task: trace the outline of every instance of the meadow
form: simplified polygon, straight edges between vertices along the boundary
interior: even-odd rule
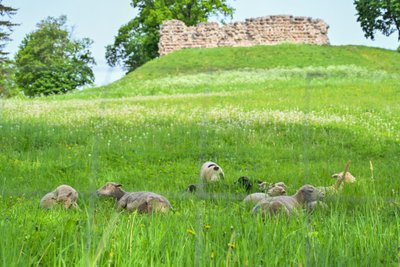
[[[118,81],[104,87],[87,89],[65,95],[30,99],[9,99],[0,101],[0,236],[0,265],[5,266],[327,266],[394,266],[399,263],[400,229],[400,85],[400,53],[367,47],[290,45],[242,48],[191,49],[178,51],[150,62]],[[241,202],[247,193],[234,183],[241,175],[272,182],[284,181],[289,187],[287,192],[292,195],[303,183],[317,186],[334,184],[331,174],[342,171],[347,160],[351,160],[350,171],[357,179],[356,184],[346,185],[340,194],[324,199],[330,208],[292,217],[279,216],[265,220],[251,214],[251,208]],[[174,212],[163,214],[116,213],[114,200],[98,198],[93,192],[107,181],[120,182],[127,191],[152,191],[167,196],[174,208]],[[38,203],[44,194],[65,183],[78,189],[80,210],[41,210]],[[224,168],[226,178],[220,185],[191,194],[184,190],[190,183],[199,183],[199,168],[207,160],[215,161]]]

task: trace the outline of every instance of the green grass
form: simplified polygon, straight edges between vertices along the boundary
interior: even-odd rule
[[[0,101],[0,214],[0,234],[2,238],[0,249],[0,264],[4,266],[26,265],[87,266],[220,266],[224,265],[243,266],[305,265],[310,266],[393,266],[398,264],[399,229],[400,117],[399,54],[392,51],[355,46],[331,47],[282,45],[268,47],[183,50],[153,61],[109,86],[48,98],[25,100],[13,99]],[[331,174],[341,171],[348,158],[352,160],[350,171],[357,179],[357,183],[345,187],[342,194],[325,199],[330,209],[290,218],[280,216],[264,221],[251,215],[250,209],[239,201],[247,194],[233,183],[241,175],[273,182],[284,181],[290,194],[306,182],[317,186],[333,184]],[[162,215],[117,214],[112,199],[98,199],[92,193],[107,181],[121,182],[128,191],[148,190],[164,194],[171,202],[176,212]],[[78,189],[81,211],[41,210],[38,203],[43,195],[64,182]],[[224,169],[227,178],[224,184],[207,192],[192,195],[184,192],[186,186],[199,180],[198,174],[201,164],[208,160],[217,161]]]

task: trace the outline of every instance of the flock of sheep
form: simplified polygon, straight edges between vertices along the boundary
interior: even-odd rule
[[[350,160],[345,166],[344,171],[333,175],[336,181],[333,185],[325,187],[315,187],[311,185],[305,185],[299,188],[294,195],[286,196],[286,185],[282,182],[270,184],[266,182],[258,181],[258,187],[260,192],[250,194],[244,198],[244,202],[255,206],[251,209],[253,214],[272,215],[282,212],[289,215],[302,208],[312,211],[317,207],[326,207],[322,200],[326,194],[334,194],[341,191],[344,183],[353,183],[357,180],[348,170]],[[122,189],[122,185],[117,183],[109,182],[96,191],[97,195],[111,197],[115,198],[117,202],[117,210],[136,211],[140,213],[165,212],[172,209],[170,202],[164,196],[151,192],[144,191],[138,192],[126,192]],[[46,194],[41,200],[40,204],[43,209],[50,209],[61,204],[67,209],[72,208],[78,208],[77,201],[78,197],[78,193],[75,189],[68,185],[60,185],[53,191]],[[217,164],[213,162],[207,162],[202,165],[200,175],[203,181],[203,184],[192,184],[188,186],[187,191],[193,192],[201,187],[206,187],[208,184],[217,182],[224,178],[225,175],[222,168]],[[241,185],[249,192],[253,185],[249,178],[243,176],[238,179],[237,183]]]

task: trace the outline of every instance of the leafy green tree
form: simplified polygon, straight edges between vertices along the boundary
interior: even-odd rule
[[[15,58],[17,71],[16,74],[16,82],[19,87],[23,89],[25,95],[30,96],[44,95],[64,93],[94,82],[94,75],[90,65],[96,64],[89,49],[93,41],[87,38],[79,40],[73,40],[66,26],[67,16],[60,16],[59,18],[49,17],[37,24],[37,30],[29,34],[23,39]]]
[[[126,24],[120,27],[118,34],[115,38],[114,43],[106,47],[106,60],[110,66],[122,65],[125,70],[131,71],[148,61],[158,56],[158,46],[160,26],[164,20],[175,19],[183,21],[186,25],[191,26],[198,24],[200,22],[206,22],[211,15],[220,16],[232,16],[234,9],[226,4],[227,0],[178,0],[174,1],[170,0],[132,0],[131,6],[138,9],[138,16],[134,18]]]
[[[6,98],[11,97],[17,95],[20,91],[15,83],[15,68],[14,64],[15,63],[10,60],[5,60],[0,62],[0,98]]]
[[[376,31],[381,31],[384,35],[388,36],[397,31],[398,37],[398,41],[400,41],[400,0],[355,0],[354,2],[356,9],[358,13],[357,16],[358,16],[357,21],[360,22],[362,28],[366,36],[364,37],[374,39]]]

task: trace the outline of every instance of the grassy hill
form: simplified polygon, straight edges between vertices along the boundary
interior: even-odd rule
[[[400,74],[400,54],[393,51],[376,48],[357,46],[331,46],[299,45],[284,44],[284,45],[229,48],[197,49],[184,49],[154,60],[148,63],[121,79],[104,87],[84,90],[67,96],[67,98],[120,97],[126,96],[181,93],[194,92],[203,92],[205,86],[212,86],[221,75],[231,81],[232,75],[246,83],[251,81],[258,83],[261,75],[263,79],[274,80],[289,76],[298,76],[302,79],[306,76],[321,73],[326,76],[339,75],[345,76],[359,75],[362,70],[366,76],[370,71],[380,73],[384,72],[390,74]],[[188,83],[199,82],[199,78],[203,85],[199,88],[187,88],[188,85],[175,84],[182,80]],[[217,91],[226,91],[226,88],[221,88]],[[168,84],[171,88],[165,88]]]
[[[323,266],[331,265],[384,266],[396,265],[398,261],[400,200],[400,86],[400,54],[393,51],[357,46],[341,46],[278,45],[253,47],[181,50],[150,62],[118,81],[106,86],[54,97],[28,100],[2,100],[0,112],[0,175],[1,189],[0,210],[1,260],[4,266],[18,265],[183,266],[206,266],[237,265],[241,266],[298,265]],[[240,176],[273,182],[283,181],[289,186],[288,193],[293,194],[302,184],[329,185],[334,183],[331,174],[342,171],[348,159],[352,160],[350,171],[357,179],[356,184],[346,184],[342,192],[325,200],[330,208],[287,218],[283,216],[264,219],[251,215],[251,208],[240,202],[247,193],[233,182]],[[176,212],[164,215],[145,215],[114,212],[114,201],[96,198],[92,193],[107,181],[121,182],[127,191],[153,191],[166,195]],[[42,210],[37,206],[41,197],[61,184],[70,184],[80,192],[80,211]],[[226,179],[219,185],[193,195],[184,191],[187,185],[200,182],[198,175],[201,164],[209,160],[217,162],[225,169]]]

